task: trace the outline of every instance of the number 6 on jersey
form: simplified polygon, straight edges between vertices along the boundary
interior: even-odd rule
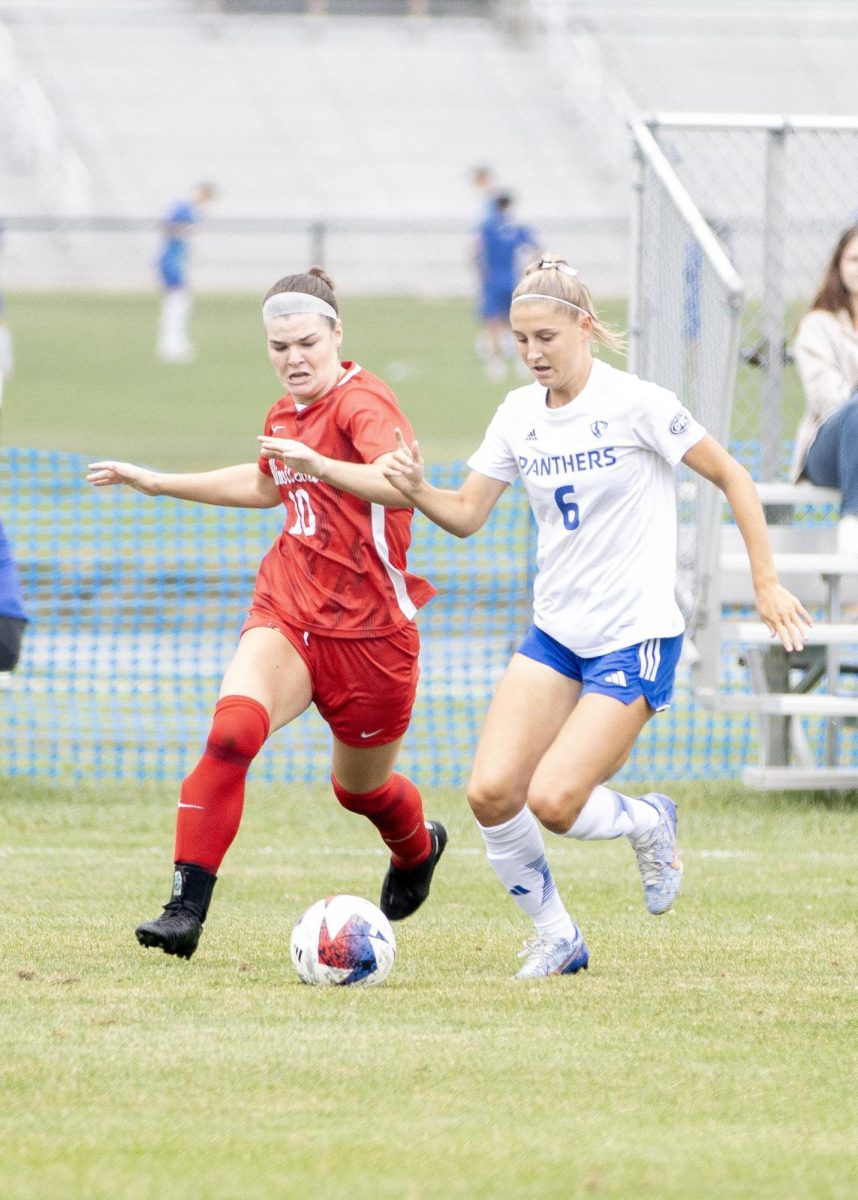
[[[577,504],[567,498],[575,493],[573,485],[564,485],[555,490],[554,497],[562,515],[565,528],[571,531],[576,529],[579,525],[579,508]]]

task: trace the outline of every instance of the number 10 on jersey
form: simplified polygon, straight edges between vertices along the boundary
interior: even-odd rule
[[[304,534],[306,536],[314,535],[316,528],[316,521],[308,493],[303,487],[293,491],[289,490],[288,495],[295,509],[296,519],[294,525],[289,528],[288,532],[292,535]]]

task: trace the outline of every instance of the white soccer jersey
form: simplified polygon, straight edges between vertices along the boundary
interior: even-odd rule
[[[546,406],[546,389],[537,382],[509,393],[490,423],[481,446],[467,462],[473,471],[511,484],[521,476],[538,526],[537,573],[534,590],[534,624],[578,655],[589,658],[652,638],[677,636],[685,625],[674,595],[676,567],[676,494],[673,468],[706,432],[670,391],[595,359],[587,385],[572,402],[556,410]]]

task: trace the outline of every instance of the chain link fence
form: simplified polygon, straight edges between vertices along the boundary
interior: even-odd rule
[[[759,481],[785,479],[792,443],[803,402],[789,347],[797,326],[817,287],[841,231],[858,219],[858,118],[714,116],[663,114],[648,119],[644,124],[714,232],[745,285],[746,296],[731,434],[733,451]]]

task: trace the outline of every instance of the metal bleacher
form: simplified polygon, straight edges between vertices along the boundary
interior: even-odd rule
[[[823,615],[806,636],[803,649],[788,654],[763,623],[744,618],[720,620],[716,637],[722,652],[738,658],[747,667],[750,693],[725,692],[717,687],[698,687],[697,700],[713,710],[754,713],[759,721],[760,762],[743,766],[742,779],[747,786],[760,790],[858,790],[858,766],[843,762],[840,745],[843,727],[858,720],[858,692],[853,685],[858,669],[858,623],[852,609],[858,601],[858,556],[835,554],[828,544],[834,535],[829,527],[789,521],[771,525],[776,569],[783,584]],[[753,596],[747,557],[735,526],[723,526],[719,587],[722,601],[739,608],[752,602]],[[756,485],[764,508],[794,515],[797,510],[839,504],[839,492],[802,483],[796,485],[774,483]],[[823,719],[825,728],[821,751],[812,747],[804,722]]]

